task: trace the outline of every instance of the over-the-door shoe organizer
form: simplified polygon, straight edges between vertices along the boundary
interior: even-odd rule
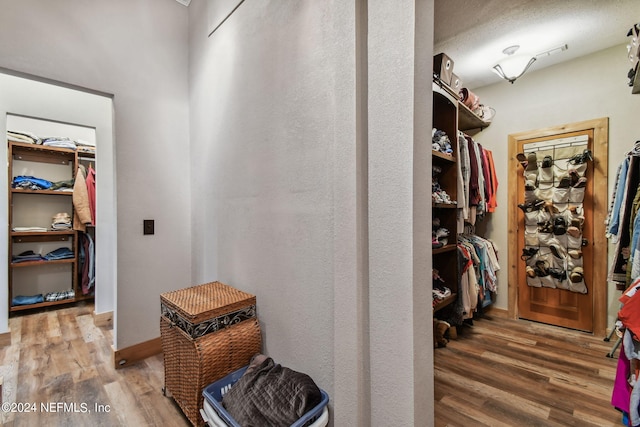
[[[584,216],[583,202],[587,181],[586,175],[588,161],[592,160],[590,151],[581,146],[575,147],[552,148],[517,156],[524,169],[525,186],[524,191],[524,203],[519,205],[524,214],[525,230],[524,234],[525,244],[521,258],[526,264],[526,278],[528,286],[557,288],[579,293],[588,293],[584,278],[582,248],[586,243],[583,238]]]

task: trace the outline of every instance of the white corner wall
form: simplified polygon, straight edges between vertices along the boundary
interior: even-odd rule
[[[113,202],[117,207],[117,307],[115,315],[115,350],[159,337],[159,293],[191,285],[190,218],[188,95],[188,9],[173,0],[150,0],[94,2],[25,0],[18,2],[4,2],[0,16],[0,67],[114,95],[115,167],[117,171],[117,197]],[[155,219],[155,236],[142,236],[142,219]],[[98,180],[112,179],[106,169],[100,169]],[[115,217],[104,220],[115,230]]]
[[[632,95],[626,75],[629,68],[625,45],[620,45],[566,63],[536,71],[534,67],[512,85],[506,82],[475,89],[482,102],[495,108],[497,113],[490,127],[473,137],[493,152],[500,185],[498,192],[498,208],[488,221],[488,236],[496,242],[500,253],[500,262],[503,267],[499,274],[499,289],[495,307],[507,310],[508,264],[514,261],[506,259],[507,249],[507,229],[501,225],[507,223],[507,205],[514,202],[507,199],[508,134],[604,117],[609,117],[609,199],[612,193],[617,167],[624,155],[640,137],[637,124],[638,113],[640,109],[640,95]],[[608,285],[608,325],[612,325],[619,309],[619,292],[615,291],[615,286]]]
[[[208,39],[206,1],[193,0],[190,7],[190,82],[192,189],[194,281],[219,280],[256,295],[266,352],[281,364],[309,373],[331,396],[332,425],[428,425],[433,409],[430,309],[429,239],[416,247],[414,223],[414,61],[416,12],[411,1],[366,8],[366,2],[246,2]],[[427,118],[430,112],[430,86],[422,94]],[[420,193],[422,210],[430,204],[429,188]],[[414,269],[414,254],[423,255],[424,268]],[[423,55],[430,61],[431,46]],[[429,139],[429,118],[424,121]]]

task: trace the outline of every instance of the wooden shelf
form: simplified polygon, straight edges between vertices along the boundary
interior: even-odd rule
[[[68,206],[73,216],[73,207],[71,199],[73,195],[72,189],[56,190],[34,190],[22,188],[12,188],[10,181],[8,187],[9,225],[9,239],[8,280],[9,312],[16,312],[70,304],[89,298],[82,296],[78,278],[79,265],[78,256],[78,232],[72,229],[39,231],[13,231],[12,227],[28,221],[16,216],[18,211],[22,218],[33,213],[34,222],[27,225],[37,225],[47,220],[48,203],[57,206]],[[24,173],[15,173],[26,168],[16,161],[26,162],[33,171],[28,175],[41,176],[37,173],[55,169],[54,176],[70,180],[74,177],[77,166],[78,152],[73,149],[8,141],[9,156],[8,173],[9,180]],[[64,242],[61,246],[69,247],[73,254],[70,258],[48,260],[44,259],[12,262],[11,256],[23,250],[13,245],[21,245],[35,247],[44,242],[54,245],[58,242]],[[28,293],[44,293],[61,287],[74,290],[75,297],[57,301],[46,301],[35,304],[14,306],[10,305],[14,295],[22,295],[24,290],[29,289]],[[64,276],[49,278],[49,274],[59,269],[64,271]],[[30,282],[32,286],[24,288]],[[69,279],[66,283],[67,273]]]
[[[17,160],[32,161],[57,164],[70,164],[75,163],[76,151],[71,149],[34,144],[14,142],[10,142],[11,147],[12,149],[13,159]]]
[[[458,208],[457,203],[452,204],[438,203],[433,203],[432,206],[432,208],[444,209],[456,209]]]
[[[93,299],[95,295],[86,295],[88,296],[83,296],[56,301],[52,301],[33,304],[10,306],[10,312],[14,312],[35,309],[47,307],[67,304],[71,304],[82,300],[86,300]]]
[[[68,196],[73,196],[73,191],[46,190],[32,190],[24,189],[12,188],[10,193],[17,194],[32,194],[45,195]]]
[[[490,125],[490,123],[482,120],[479,116],[474,113],[465,105],[460,101],[458,107],[459,126],[459,130],[464,132],[470,135],[477,133]]]
[[[66,241],[75,238],[76,232],[72,230],[67,231],[58,231],[36,232],[11,232],[10,235],[14,243],[43,242]]]
[[[67,258],[69,259],[49,260],[26,261],[20,262],[11,262],[10,265],[11,268],[16,268],[29,267],[49,265],[64,264],[73,264],[76,262],[75,258]]]
[[[457,299],[457,295],[456,293],[452,293],[452,294],[446,297],[446,298],[439,302],[434,306],[433,311],[436,312],[444,308],[452,303]]]
[[[449,244],[436,249],[431,250],[433,255],[444,253],[445,253],[457,250],[457,244]]]
[[[457,162],[456,158],[453,156],[436,150],[432,150],[432,156],[434,157],[448,162],[455,163]]]

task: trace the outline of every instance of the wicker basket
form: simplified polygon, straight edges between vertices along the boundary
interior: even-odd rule
[[[162,314],[160,323],[165,367],[165,388],[176,401],[193,425],[201,426],[205,424],[200,415],[199,410],[203,405],[203,396],[202,392],[207,385],[248,364],[252,356],[261,351],[262,344],[260,328],[255,312],[255,296],[243,292],[219,282],[215,282],[166,293],[161,295],[161,306]]]

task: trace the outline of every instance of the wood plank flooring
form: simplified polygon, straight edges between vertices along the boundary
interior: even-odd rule
[[[473,327],[463,327],[457,339],[449,342],[446,347],[434,350],[435,402],[435,425],[452,427],[485,426],[622,426],[622,415],[610,405],[619,348],[613,359],[605,356],[611,350],[615,335],[610,342],[604,342],[603,338],[580,332],[522,320],[514,321],[495,316],[472,321]]]
[[[129,367],[117,370],[113,369],[112,354],[112,332],[110,328],[94,326],[92,317],[93,303],[84,303],[77,306],[10,317],[11,345],[0,349],[0,375],[4,380],[2,391],[3,402],[16,404],[14,410],[23,408],[23,412],[7,412],[0,410],[0,424],[7,427],[23,426],[191,426],[174,401],[162,394],[164,369],[162,355],[154,356]],[[24,412],[25,408],[33,411]]]
[[[525,321],[512,321],[495,316],[474,321],[473,328],[466,327],[445,348],[435,349],[435,425],[452,427],[485,426],[621,426],[621,415],[609,404],[617,360],[605,357],[613,344],[588,334]],[[0,349],[0,374],[3,378],[3,402],[36,404],[36,411],[30,413],[0,412],[0,423],[4,426],[190,426],[188,421],[173,400],[163,396],[163,360],[160,354],[126,368],[115,370],[111,358],[112,330],[94,326],[92,319],[93,304],[84,305],[17,316],[10,319],[12,345]],[[59,412],[47,412],[42,409],[43,404]],[[110,410],[97,412],[95,404]],[[58,407],[58,402],[72,406]]]

